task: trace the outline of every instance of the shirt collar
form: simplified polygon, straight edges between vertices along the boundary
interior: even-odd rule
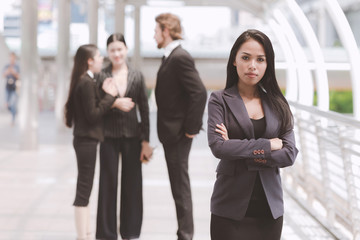
[[[171,42],[163,49],[165,50],[164,55],[166,57],[168,57],[174,49],[180,45],[181,44],[181,40],[175,40]]]
[[[92,71],[88,70],[87,69],[87,73],[93,80],[94,78],[94,73]]]

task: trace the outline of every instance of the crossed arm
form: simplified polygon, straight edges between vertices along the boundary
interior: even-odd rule
[[[215,157],[227,161],[246,161],[249,170],[259,170],[271,167],[284,167],[291,166],[294,162],[298,152],[295,146],[295,139],[293,130],[291,129],[272,139],[261,138],[255,139],[249,139],[245,138],[241,139],[229,139],[227,127],[223,124],[225,111],[225,104],[220,96],[216,95],[212,95],[209,100],[208,111],[209,115],[208,120],[208,133],[209,145]]]

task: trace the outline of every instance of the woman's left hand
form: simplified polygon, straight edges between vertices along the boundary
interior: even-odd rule
[[[220,124],[216,124],[217,129],[215,129],[216,132],[221,134],[222,138],[225,140],[229,140],[228,133],[226,128],[224,124],[222,123]]]
[[[129,112],[135,105],[131,98],[126,97],[122,97],[120,98],[116,98],[115,102],[114,102],[112,107],[115,108],[116,108],[124,112]]]
[[[147,163],[149,162],[151,158],[153,153],[153,149],[150,145],[149,142],[145,141],[142,141],[142,148],[140,156],[140,161],[143,163]]]

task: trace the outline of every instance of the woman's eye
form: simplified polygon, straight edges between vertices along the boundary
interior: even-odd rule
[[[260,62],[264,62],[266,60],[262,58],[258,58],[259,63]]]
[[[242,59],[244,60],[248,60],[250,58],[247,56],[243,56]]]

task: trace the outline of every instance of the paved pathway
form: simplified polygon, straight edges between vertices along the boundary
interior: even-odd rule
[[[0,224],[0,240],[75,240],[75,230],[73,220],[73,209],[72,204],[74,197],[76,178],[76,169],[75,156],[72,146],[72,140],[71,129],[60,133],[56,131],[53,112],[39,114],[39,148],[34,151],[18,151],[19,128],[10,126],[10,117],[4,113],[0,113]],[[165,162],[162,148],[157,139],[155,128],[155,113],[151,114],[151,142],[153,146],[157,146],[152,160],[148,165],[143,165],[144,187],[144,219],[141,240],[176,240],[176,223],[175,210],[171,194]],[[207,145],[206,135],[203,131],[194,141],[193,148],[190,155],[190,173],[194,205],[195,233],[194,240],[209,240],[209,222],[210,214],[209,210],[210,198],[215,177],[215,170],[218,160],[213,157]],[[297,205],[292,199],[285,195],[286,208],[285,223],[283,233],[283,239],[289,240],[306,239],[317,239],[321,240],[332,239],[311,219]],[[91,215],[94,227],[95,223],[98,186],[98,164],[97,166],[94,187],[90,205],[92,210]]]

